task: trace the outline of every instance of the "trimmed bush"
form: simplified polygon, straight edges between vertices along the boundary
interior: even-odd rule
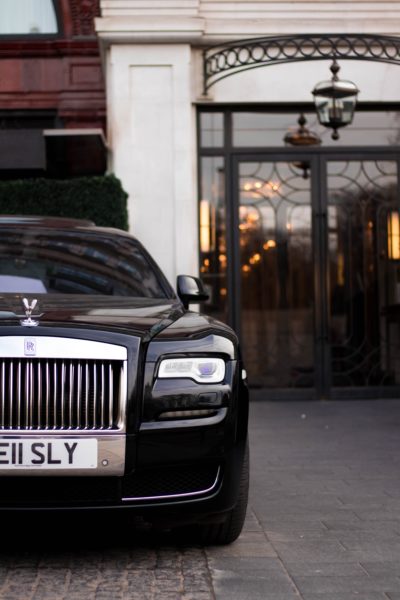
[[[102,176],[84,177],[65,180],[43,179],[45,178],[7,181],[0,182],[0,214],[54,216],[74,218],[90,219],[100,226],[115,227],[128,230],[127,195],[123,189],[119,180],[113,175]]]

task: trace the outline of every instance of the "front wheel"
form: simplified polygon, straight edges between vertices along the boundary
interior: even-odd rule
[[[224,545],[229,544],[236,540],[240,534],[242,530],[246,514],[248,500],[249,484],[249,447],[247,441],[246,445],[239,487],[239,494],[238,499],[235,505],[227,514],[223,522],[219,523],[199,524],[199,529],[200,541],[206,545]]]

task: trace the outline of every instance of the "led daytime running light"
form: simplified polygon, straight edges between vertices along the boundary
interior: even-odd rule
[[[217,383],[222,382],[225,376],[225,363],[223,359],[219,358],[209,358],[204,357],[200,358],[177,358],[165,359],[161,361],[158,376],[160,378],[189,378],[194,380],[199,383]]]

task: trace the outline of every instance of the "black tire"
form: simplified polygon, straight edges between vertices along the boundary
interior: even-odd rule
[[[239,487],[239,495],[236,505],[227,514],[225,520],[220,523],[200,524],[198,530],[201,543],[205,545],[226,545],[231,543],[237,539],[242,530],[246,514],[248,500],[249,484],[249,447],[247,441],[246,445]]]

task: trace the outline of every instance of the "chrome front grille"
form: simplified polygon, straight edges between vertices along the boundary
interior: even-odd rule
[[[125,380],[125,360],[108,360],[103,357],[94,359],[78,358],[27,358],[13,356],[0,359],[0,430],[119,430],[124,428],[124,411],[126,391]],[[79,347],[80,340],[75,340],[75,349]],[[95,342],[90,342],[90,349],[95,348]],[[110,345],[110,353],[114,347]]]

